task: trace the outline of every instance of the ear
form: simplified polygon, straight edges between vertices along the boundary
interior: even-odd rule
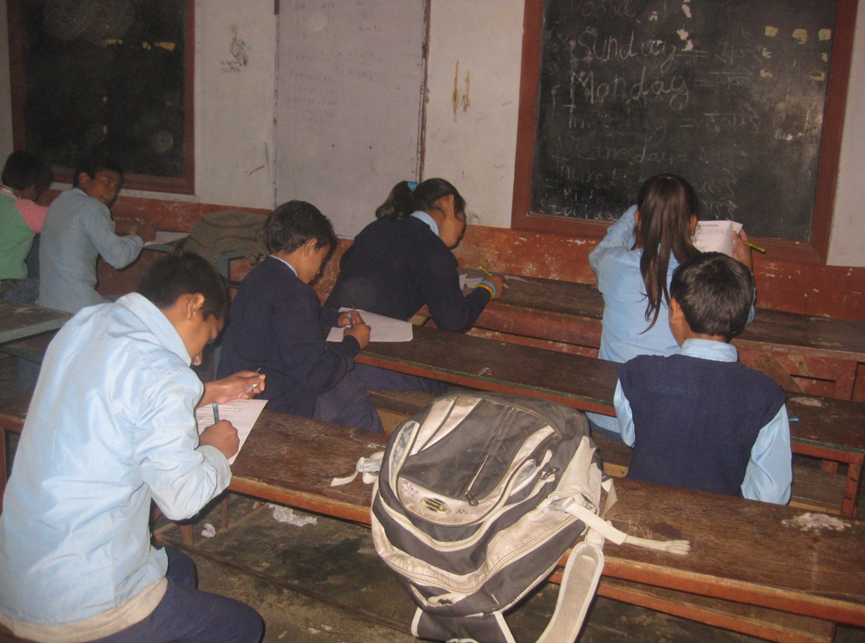
[[[180,299],[185,317],[187,320],[191,320],[200,314],[201,309],[205,301],[204,295],[200,293],[182,295]]]
[[[82,187],[86,187],[92,179],[86,172],[81,172],[78,177],[78,185]]]
[[[681,307],[678,302],[675,298],[671,297],[669,304],[669,319],[671,324],[676,323],[681,323],[684,319],[684,313]]]
[[[302,248],[304,256],[309,256],[315,253],[316,250],[317,240],[316,238],[311,238],[303,244]]]

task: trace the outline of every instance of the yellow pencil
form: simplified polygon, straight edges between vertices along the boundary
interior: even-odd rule
[[[752,248],[757,251],[765,254],[766,253],[766,249],[760,247],[748,241],[744,240],[742,240],[746,245]]]

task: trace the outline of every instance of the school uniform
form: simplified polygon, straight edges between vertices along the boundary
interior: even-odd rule
[[[28,199],[19,199],[14,191],[4,186],[0,186],[0,296],[28,303],[35,303],[39,283],[32,279],[28,279],[28,270],[26,259],[32,245],[34,237],[41,231],[47,208],[39,205]]]
[[[471,327],[492,296],[484,289],[478,289],[464,297],[459,284],[457,260],[441,239],[435,221],[424,212],[418,211],[407,217],[397,220],[387,217],[376,220],[358,234],[353,244],[342,256],[338,279],[325,305],[327,309],[336,310],[342,307],[364,310],[396,319],[407,320],[426,304],[435,323],[442,330],[463,332]],[[359,365],[357,371],[371,390],[401,390],[417,388],[439,392],[445,389],[440,383],[370,367]]]
[[[614,399],[620,431],[624,442],[635,449],[627,477],[658,483],[783,504],[789,502],[792,477],[790,434],[784,392],[771,378],[738,362],[737,349],[729,344],[711,340],[687,339],[679,354],[667,357],[639,356],[621,366]]]
[[[113,304],[88,308],[66,323],[48,348],[19,445],[0,520],[0,621],[21,637],[49,642],[88,641],[105,637],[114,642],[157,640],[154,630],[161,622],[165,628],[158,640],[174,640],[195,629],[220,631],[240,623],[247,635],[224,640],[251,641],[261,629],[261,620],[253,611],[239,602],[194,590],[194,572],[180,575],[169,564],[170,552],[152,547],[148,524],[153,501],[172,519],[188,519],[230,484],[231,472],[227,459],[215,446],[200,445],[193,411],[203,392],[203,384],[189,367],[191,359],[180,335],[163,313],[143,296],[133,292]]]
[[[99,255],[115,269],[124,268],[137,258],[143,246],[143,241],[139,236],[121,237],[115,234],[115,226],[108,208],[97,199],[90,197],[77,187],[58,196],[48,208],[42,230],[40,253],[40,282],[39,305],[74,313],[87,306],[107,302],[96,290],[97,279],[96,266]]]
[[[302,282],[288,263],[274,256],[269,256],[245,277],[232,304],[229,323],[224,336],[218,369],[220,378],[242,370],[260,370],[267,376],[265,391],[258,397],[269,400],[268,409],[374,431],[383,431],[376,411],[368,399],[366,388],[352,371],[355,357],[360,349],[359,342],[349,335],[341,342],[324,344],[323,327],[335,326],[338,315],[322,314],[317,295],[311,286]]]
[[[636,204],[626,211],[618,221],[608,229],[606,236],[589,255],[589,263],[597,277],[597,286],[604,299],[603,325],[598,358],[623,363],[641,355],[669,356],[679,353],[679,347],[669,328],[669,312],[667,303],[662,299],[655,324],[650,328],[645,316],[647,301],[640,265],[642,249],[632,249],[636,241],[634,213],[638,210]],[[607,436],[614,439],[618,429],[616,418],[587,412],[588,419],[597,427],[613,434]],[[674,271],[680,264],[671,252],[666,279],[668,289]],[[755,312],[752,304],[748,324],[753,320]]]

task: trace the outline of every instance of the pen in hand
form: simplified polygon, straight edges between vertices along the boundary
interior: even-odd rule
[[[259,383],[258,383],[247,386],[244,390],[244,392],[249,392],[253,390],[257,387]],[[262,367],[258,367],[255,372],[256,374],[260,373]]]
[[[214,404],[213,402],[212,407],[214,418],[214,423],[218,423],[220,420],[219,415],[218,406],[215,402]]]
[[[355,323],[352,312],[351,314],[350,312],[348,316],[349,318],[349,326],[350,328],[354,328],[355,327]]]

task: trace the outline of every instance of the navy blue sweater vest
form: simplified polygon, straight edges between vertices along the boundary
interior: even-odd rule
[[[770,377],[736,362],[721,362],[680,355],[666,357],[640,356],[621,366],[619,375],[623,391],[631,406],[635,427],[635,444],[628,477],[663,484],[735,496],[739,496],[752,449],[760,430],[773,419],[785,402],[785,393]]]

